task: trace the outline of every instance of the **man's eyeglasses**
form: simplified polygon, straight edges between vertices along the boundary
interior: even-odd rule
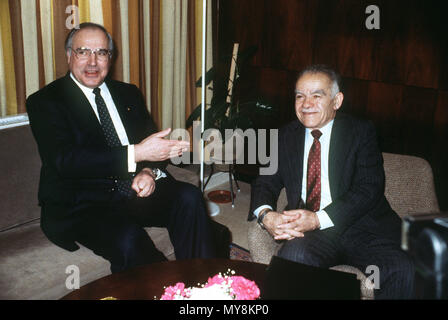
[[[86,60],[90,57],[92,53],[95,53],[98,60],[104,61],[108,60],[111,56],[111,51],[107,49],[99,48],[95,49],[85,48],[78,48],[76,49],[70,48],[75,54],[78,59],[81,60]]]

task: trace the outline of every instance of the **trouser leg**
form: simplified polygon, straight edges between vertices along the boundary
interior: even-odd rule
[[[79,226],[79,232],[76,240],[84,246],[90,249],[96,254],[103,257],[111,263],[111,269],[112,273],[122,271],[137,266],[166,260],[165,256],[156,248],[153,242],[144,229],[133,220],[124,214],[115,212],[100,213],[91,211],[90,217],[86,218],[83,223]]]
[[[147,198],[136,199],[133,205],[133,212],[140,224],[147,226],[149,225],[163,227],[167,228],[175,251],[176,259],[205,258],[211,258],[216,257],[216,247],[211,232],[211,222],[206,210],[202,194],[198,188],[190,184],[172,179],[169,177],[157,181],[155,193]]]
[[[366,274],[367,277],[373,282],[375,290],[374,291],[375,299],[410,299],[414,298],[414,282],[415,272],[414,263],[407,253],[400,248],[400,244],[396,241],[364,232],[360,232],[353,241],[346,243],[347,263],[356,267]]]
[[[313,266],[327,268],[339,264],[341,256],[340,253],[340,247],[338,246],[338,242],[335,235],[328,231],[314,230],[316,231],[306,232],[304,237],[286,241],[280,249],[277,255],[283,258],[300,263]]]

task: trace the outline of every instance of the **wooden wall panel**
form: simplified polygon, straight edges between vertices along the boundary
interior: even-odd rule
[[[400,108],[402,104],[403,88],[401,85],[390,84],[370,81],[369,84],[368,98],[366,112],[364,116],[372,120],[376,126],[379,138],[380,146],[383,151],[399,153],[404,153],[403,144],[400,138],[401,131],[400,122]]]
[[[312,62],[312,51],[308,49],[312,47],[313,43],[314,27],[316,23],[316,8],[312,3],[304,1],[289,1],[281,0],[277,2],[275,1],[265,0],[265,7],[268,13],[263,21],[266,25],[267,29],[266,34],[266,42],[262,44],[263,58],[262,65],[277,68],[285,68],[289,70],[299,70]],[[299,15],[296,13],[308,13],[305,15]]]
[[[313,63],[321,63],[330,65],[337,69],[343,75],[347,77],[353,77],[361,79],[371,79],[375,77],[375,68],[373,64],[374,43],[372,41],[374,33],[370,32],[366,32],[365,23],[365,6],[359,1],[329,1],[321,0],[319,3],[318,15],[314,40],[313,50]]]
[[[431,160],[432,150],[436,146],[432,144],[432,137],[433,119],[437,101],[437,91],[433,89],[405,86],[403,94],[403,99],[400,112],[400,119],[402,123],[402,132],[400,133],[400,137],[403,141],[405,152],[411,154],[420,155],[427,159]]]
[[[431,163],[432,164],[435,178],[436,190],[438,193],[438,197],[441,207],[445,209],[447,208],[448,188],[448,147],[447,149],[448,141],[448,90],[438,90],[437,107],[434,116],[434,122],[432,140],[427,143],[434,145]]]
[[[219,14],[218,23],[218,45],[218,60],[225,56],[231,55],[234,43],[236,42],[241,44],[240,49],[244,48],[253,44],[262,44],[264,39],[260,38],[266,31],[263,32],[259,29],[264,29],[263,16],[265,11],[264,8],[263,1],[257,0],[246,0],[244,1],[219,1],[218,8]],[[252,26],[253,27],[241,27],[241,24],[245,25],[249,20]],[[259,50],[257,57],[259,59]]]
[[[444,38],[440,39],[439,40],[441,44],[440,57],[440,62],[441,60],[439,67],[440,72],[439,73],[439,89],[446,90],[448,90],[448,39],[442,39]]]
[[[340,90],[344,93],[344,98],[342,107],[341,111],[356,115],[357,116],[362,116],[366,114],[369,89],[369,82],[365,80],[362,80],[354,78],[343,78]]]

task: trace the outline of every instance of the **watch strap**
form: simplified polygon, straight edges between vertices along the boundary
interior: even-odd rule
[[[265,227],[263,223],[264,218],[267,213],[273,210],[270,210],[272,209],[266,208],[262,210],[258,215],[257,222],[262,228],[263,229],[265,229]]]

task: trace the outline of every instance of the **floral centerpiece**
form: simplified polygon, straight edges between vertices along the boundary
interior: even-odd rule
[[[207,283],[199,287],[190,287],[186,288],[184,283],[180,282],[177,283],[173,286],[166,287],[164,293],[159,300],[254,300],[260,298],[260,291],[256,283],[241,276],[229,275],[227,274],[223,275],[220,273],[208,279]],[[235,273],[234,271],[230,271],[231,275]]]

